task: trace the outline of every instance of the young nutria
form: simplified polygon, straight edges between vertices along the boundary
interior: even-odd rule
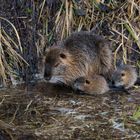
[[[108,45],[105,40],[101,37],[85,31],[80,31],[82,32],[77,32],[70,35],[61,45],[61,47],[54,47],[50,48],[46,51],[45,66],[45,70],[44,75],[45,79],[49,79],[49,82],[54,83],[64,83],[68,85],[70,85],[79,77],[91,74],[101,74],[105,76],[108,76],[110,71],[112,67],[112,55],[111,50],[110,50]]]
[[[112,79],[112,84],[116,87],[121,88],[128,89],[134,85],[137,79],[137,73],[135,68],[131,65],[124,65],[122,66],[121,66],[118,68],[117,69],[113,74]]]
[[[79,90],[85,93],[92,94],[102,94],[110,90],[109,89],[109,88],[107,83],[104,77],[99,75],[93,75],[95,76],[90,77],[92,76],[84,77],[79,77],[79,78],[75,80],[74,85],[74,89]]]

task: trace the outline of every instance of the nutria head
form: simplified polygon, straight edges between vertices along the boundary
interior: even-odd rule
[[[133,86],[137,79],[137,75],[136,71],[134,67],[130,65],[125,65],[123,66],[122,66],[118,68],[117,69],[113,74],[112,77],[112,83],[115,87],[128,89],[129,88],[132,86]]]
[[[82,91],[83,92],[88,93],[89,88],[90,84],[90,79],[89,79],[85,77],[80,77],[75,80],[73,88],[76,90]]]
[[[47,81],[48,79],[50,83],[62,83],[67,84],[69,85],[72,80],[73,82],[73,78],[74,79],[76,78],[74,77],[79,75],[77,74],[79,70],[78,66],[74,64],[77,62],[73,60],[73,56],[64,48],[56,47],[58,48],[51,48],[46,52],[45,65],[44,77]]]
[[[50,80],[50,82],[54,83],[59,82],[64,82],[65,84],[65,81],[63,81],[63,76],[65,75],[62,75],[62,73],[65,74],[64,73],[67,63],[68,56],[63,49],[59,48],[50,48],[46,53],[45,64],[45,68],[44,75],[45,79]],[[53,78],[52,76],[53,74]]]
[[[92,94],[102,94],[108,91],[109,89],[108,85],[105,79],[103,79],[105,78],[99,75],[93,75],[95,76],[80,77],[79,78],[75,80],[74,85],[75,86],[73,86],[75,90],[79,90],[85,93]]]

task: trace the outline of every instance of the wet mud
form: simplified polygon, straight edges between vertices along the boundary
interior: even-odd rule
[[[119,140],[123,139],[127,140],[136,140],[140,139],[140,119],[138,115],[135,115],[140,107],[140,88],[135,88],[130,90],[128,95],[124,92],[114,91],[109,92],[102,95],[95,95],[91,96],[86,94],[75,93],[72,89],[62,86],[51,85],[47,83],[41,82],[42,83],[33,84],[28,87],[20,86],[16,88],[1,90],[0,93],[0,140],[11,140],[15,139],[20,140],[37,140],[66,139],[93,140],[97,139],[101,140],[108,139]]]

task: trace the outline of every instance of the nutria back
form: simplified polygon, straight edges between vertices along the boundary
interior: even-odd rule
[[[64,83],[68,85],[70,85],[79,77],[88,75],[101,74],[105,76],[107,76],[110,71],[112,67],[112,55],[108,45],[106,41],[101,37],[88,32],[80,31],[82,32],[77,32],[72,34],[62,42],[61,46],[48,49],[46,52],[45,66],[45,70],[44,77],[50,81],[52,83]]]
[[[93,75],[95,76],[80,77],[79,78],[75,80],[74,85],[75,86],[73,86],[75,90],[79,90],[85,93],[92,94],[102,94],[108,91],[109,89],[108,85],[104,77],[99,75]]]
[[[137,73],[135,68],[131,65],[125,65],[118,67],[115,72],[114,72],[112,77],[112,81],[115,87],[119,87],[122,88],[122,87],[126,89],[127,89],[133,86],[135,83],[137,79]]]
[[[93,33],[81,31],[82,32],[78,32],[71,34],[71,36],[66,39],[63,44],[63,47],[67,49],[71,55],[72,53],[74,57],[74,60],[78,62],[78,63],[82,63],[82,61],[84,61],[83,64],[86,67],[87,64],[89,66],[91,63],[91,72],[94,73],[100,73],[104,74],[108,72],[108,70],[112,68],[112,53],[109,47],[109,45],[106,40],[102,37],[98,35],[93,34]],[[81,59],[82,60],[80,61],[79,59]],[[84,63],[85,62],[85,65]]]

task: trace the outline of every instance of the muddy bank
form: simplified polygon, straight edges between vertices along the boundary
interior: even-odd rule
[[[140,94],[139,89],[131,90],[130,94],[122,93],[110,92],[103,95],[94,96],[90,96],[86,95],[76,94],[69,89],[62,87],[58,87],[49,85],[45,83],[38,83],[37,85],[33,85],[27,88],[24,87],[16,89],[16,88],[0,91],[0,139],[5,140],[11,140],[15,139],[22,140],[30,140],[65,139],[80,139],[78,140],[93,139],[140,139],[140,120],[138,119],[134,120],[134,113],[140,105]]]
[[[31,140],[62,139],[100,139],[114,139],[118,140],[123,139],[140,139],[140,121],[138,118],[134,120],[136,110],[140,107],[140,89],[136,89],[130,90],[130,94],[113,92],[109,92],[103,95],[93,96],[83,95],[79,94],[75,94],[72,90],[65,87],[58,87],[46,84],[47,83],[35,84],[27,88],[17,89],[13,89],[1,90],[0,93],[0,139],[5,140],[10,140],[14,139],[23,140]]]

